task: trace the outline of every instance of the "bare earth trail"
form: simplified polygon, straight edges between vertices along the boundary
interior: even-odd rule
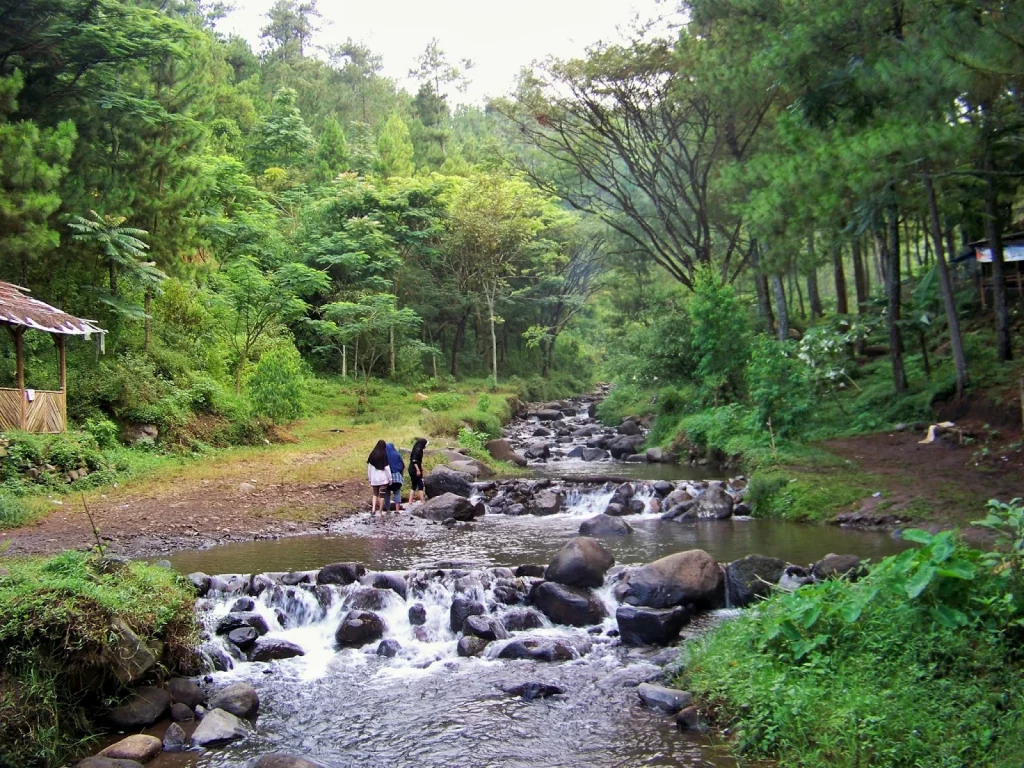
[[[358,479],[369,430],[363,426],[342,430],[318,429],[315,439],[261,448],[229,449],[208,458],[194,459],[158,470],[154,475],[128,483],[125,487],[90,493],[86,500],[101,537],[112,552],[133,556],[155,556],[185,549],[199,549],[226,542],[321,531],[332,521],[369,505],[365,483]],[[86,549],[95,543],[94,534],[80,497],[68,496],[53,512],[34,525],[0,532],[0,543],[11,541],[7,554],[45,554],[70,549]]]

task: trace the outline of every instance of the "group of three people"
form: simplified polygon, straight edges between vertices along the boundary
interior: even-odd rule
[[[389,511],[400,512],[402,503],[402,490],[405,468],[405,462],[394,444],[379,440],[368,458],[367,474],[372,490],[371,516],[380,510],[382,514]],[[418,494],[420,502],[425,500],[424,485],[423,454],[428,440],[418,437],[412,448],[409,461],[409,472],[411,488],[409,503],[416,501]]]

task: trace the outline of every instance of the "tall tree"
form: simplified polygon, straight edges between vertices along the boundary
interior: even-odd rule
[[[377,141],[377,148],[378,156],[376,168],[381,175],[386,178],[393,176],[403,177],[412,176],[414,171],[413,158],[414,151],[408,127],[397,113],[393,113],[382,128]]]

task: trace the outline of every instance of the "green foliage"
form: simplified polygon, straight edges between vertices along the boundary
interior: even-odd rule
[[[749,354],[749,324],[744,310],[731,286],[726,285],[708,268],[697,273],[693,295],[687,307],[690,316],[692,353],[697,380],[704,391],[717,403],[719,398],[742,391],[743,370]]]
[[[754,517],[826,523],[832,521],[837,513],[860,506],[873,489],[867,477],[849,468],[832,468],[819,470],[791,469],[767,469],[755,471],[750,480],[748,501]]]
[[[377,163],[377,170],[384,177],[405,177],[412,176],[414,171],[413,157],[414,151],[408,127],[398,114],[394,113],[388,119],[382,128],[377,141],[378,158]]]
[[[808,366],[796,357],[795,349],[760,335],[751,346],[749,363],[745,373],[749,401],[753,409],[755,428],[766,428],[769,423],[776,436],[793,438],[799,435],[811,416],[814,400]]]
[[[305,412],[306,376],[301,358],[294,347],[288,346],[270,350],[261,357],[248,383],[248,389],[255,413],[268,418],[277,423],[297,419]]]
[[[489,435],[477,432],[469,428],[461,428],[458,433],[458,443],[461,447],[466,448],[480,452],[486,452],[485,445],[489,438]]]
[[[827,766],[984,765],[1009,766],[1018,763],[1024,728],[1024,689],[1019,672],[1022,661],[1017,636],[1021,614],[1020,593],[1013,591],[987,555],[964,546],[951,531],[935,534],[909,529],[903,535],[920,546],[882,560],[856,583],[837,579],[776,596],[722,626],[691,648],[685,683],[735,735],[735,748],[753,758],[773,758],[781,765]]]
[[[431,395],[423,404],[427,409],[435,412],[448,411],[464,405],[467,401],[467,397],[458,393],[450,392],[445,393],[439,393]]]
[[[170,674],[193,674],[193,646],[199,639],[193,611],[194,591],[177,573],[136,561],[109,574],[99,569],[93,556],[68,551],[49,560],[23,559],[4,561],[7,572],[0,581],[0,604],[5,608],[0,619],[0,761],[14,765],[58,766],[65,762],[95,727],[94,719],[108,698],[124,692],[99,657],[112,640],[111,624],[122,621],[146,642],[161,641],[167,647],[162,661]]]

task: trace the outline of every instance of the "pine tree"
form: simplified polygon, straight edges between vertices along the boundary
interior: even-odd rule
[[[290,168],[301,165],[307,160],[314,143],[311,133],[296,105],[296,92],[290,88],[283,88],[275,96],[270,114],[255,127],[251,147],[250,165],[254,171],[261,173],[270,167]]]
[[[384,125],[377,140],[377,147],[379,155],[376,169],[383,177],[405,177],[412,176],[414,171],[413,159],[414,151],[408,127],[397,113],[393,113]]]

